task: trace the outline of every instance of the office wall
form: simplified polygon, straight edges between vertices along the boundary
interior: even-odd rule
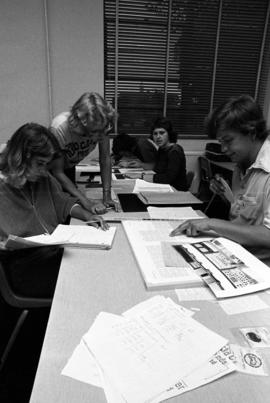
[[[83,92],[91,90],[103,93],[104,86],[103,71],[103,0],[0,0],[0,53],[1,57],[0,72],[0,143],[4,143],[18,127],[28,121],[35,121],[48,126],[52,115],[69,108]]]
[[[103,0],[0,0],[0,53],[1,57],[0,72],[0,144],[5,142],[18,127],[28,121],[35,121],[48,126],[52,116],[62,111],[67,110],[82,93],[89,90],[104,93],[103,44]],[[186,153],[188,170],[197,170],[197,157],[203,152],[206,141],[196,140],[179,140]],[[264,111],[270,125],[270,114],[269,110],[270,92],[270,87]],[[96,150],[93,156],[97,156]]]

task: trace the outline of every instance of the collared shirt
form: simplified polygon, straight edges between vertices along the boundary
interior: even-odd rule
[[[234,196],[234,201],[231,206],[230,215],[230,219],[233,223],[256,225],[264,225],[270,229],[270,137],[268,137],[263,144],[254,163],[248,168],[244,175],[238,167],[236,167],[233,175],[232,188]]]
[[[268,137],[263,144],[254,163],[248,168],[244,175],[238,167],[236,167],[233,174],[232,189],[234,196],[234,201],[231,205],[230,216],[230,220],[234,223],[238,224],[257,225],[262,225],[270,229],[270,137]],[[268,248],[249,247],[247,248],[259,258],[263,260],[269,265],[270,261],[270,244]]]

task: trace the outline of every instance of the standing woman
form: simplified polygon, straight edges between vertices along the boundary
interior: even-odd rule
[[[53,161],[50,168],[52,173],[60,183],[65,191],[78,198],[84,208],[94,213],[104,213],[107,207],[112,206],[116,208],[116,205],[111,198],[111,170],[110,147],[108,132],[112,129],[115,112],[111,105],[102,98],[98,93],[92,92],[86,92],[76,101],[69,112],[64,112],[55,117],[52,122],[50,129],[57,139],[62,150],[62,155]],[[75,185],[75,166],[94,150],[97,144],[99,145],[99,157],[103,190],[103,204],[87,198]]]
[[[169,184],[178,190],[185,191],[187,190],[186,167],[186,158],[182,147],[178,144],[176,144],[177,136],[173,131],[171,121],[165,118],[158,118],[154,123],[152,130],[152,139],[158,147],[157,159],[154,168],[155,173],[153,177],[153,182],[158,183],[164,183]]]

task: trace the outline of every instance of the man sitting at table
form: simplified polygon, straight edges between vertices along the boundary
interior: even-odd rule
[[[222,150],[236,165],[233,175],[232,183],[233,201],[230,208],[230,221],[212,218],[207,218],[200,220],[188,220],[171,232],[171,237],[185,232],[189,236],[196,236],[201,232],[212,230],[216,232],[221,236],[226,237],[245,246],[259,258],[270,263],[270,152],[270,140],[261,108],[249,95],[241,95],[243,96],[230,98],[213,112],[209,117],[207,127],[210,138],[214,134],[222,146]],[[225,188],[219,179],[213,179],[210,186],[212,191],[220,195],[224,194]]]

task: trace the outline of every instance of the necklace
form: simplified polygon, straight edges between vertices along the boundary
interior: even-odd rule
[[[21,188],[20,191],[23,197],[27,202],[29,204],[30,204],[38,221],[44,230],[45,232],[49,234],[49,232],[45,222],[44,221],[37,210],[35,205],[34,202],[34,191],[33,186],[30,182],[26,182],[24,188]]]

